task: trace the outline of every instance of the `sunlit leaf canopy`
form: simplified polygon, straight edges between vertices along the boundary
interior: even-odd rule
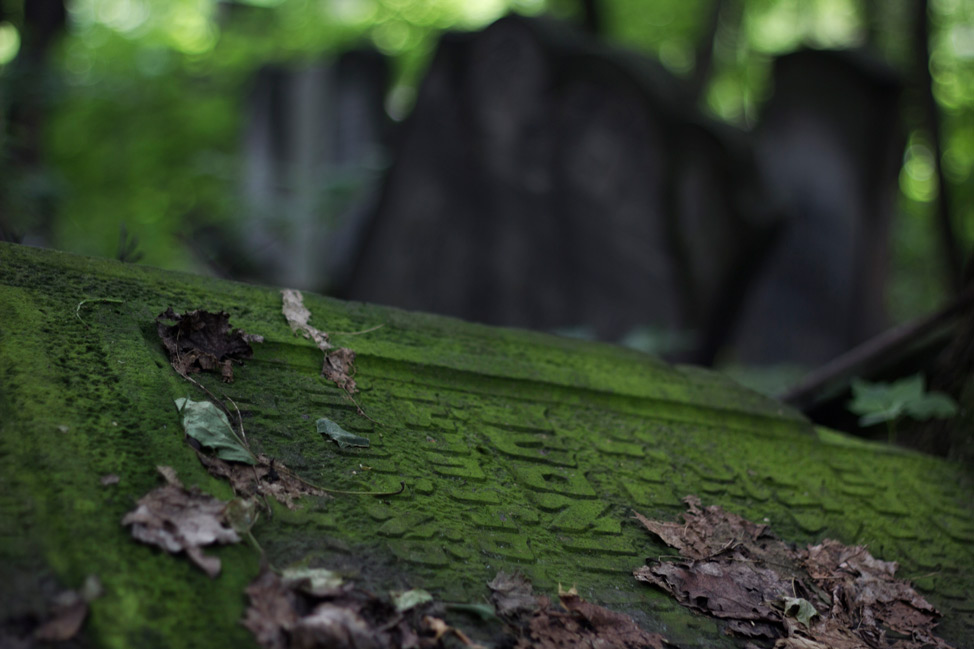
[[[56,62],[66,87],[56,98],[47,133],[48,177],[27,179],[24,191],[55,196],[58,206],[50,244],[80,253],[113,256],[118,248],[120,224],[137,237],[146,263],[169,268],[207,271],[185,244],[190,225],[231,223],[239,208],[238,153],[248,85],[256,68],[268,62],[306,62],[362,45],[373,45],[393,59],[394,78],[386,106],[394,119],[404,116],[441,31],[478,29],[511,11],[526,14],[551,13],[570,20],[581,13],[582,2],[571,0],[205,0],[68,0],[69,33]],[[771,58],[801,46],[851,47],[869,44],[906,75],[913,64],[911,25],[914,3],[910,0],[725,0],[716,34],[712,71],[701,101],[711,115],[747,128],[754,125],[768,89]],[[955,222],[968,249],[974,238],[974,3],[967,0],[932,0],[931,68],[935,94],[944,122],[943,165],[950,189]],[[930,309],[942,296],[932,212],[938,189],[929,137],[917,128],[910,137],[900,178],[902,205],[894,236],[894,275],[889,301],[897,320]],[[652,55],[678,75],[691,75],[714,0],[601,0],[604,39]],[[21,38],[13,23],[0,23],[0,67],[15,59]]]

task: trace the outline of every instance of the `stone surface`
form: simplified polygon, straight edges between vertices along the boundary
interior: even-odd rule
[[[943,614],[942,635],[957,647],[974,647],[974,511],[971,472],[961,466],[816,429],[795,413],[708,371],[672,366],[621,348],[304,295],[313,326],[334,333],[383,327],[361,335],[332,334],[332,342],[356,350],[357,401],[369,419],[333,384],[320,377],[321,353],[312,342],[293,335],[281,313],[281,293],[276,290],[0,244],[0,580],[0,619],[23,618],[42,610],[53,586],[76,587],[95,573],[105,588],[82,632],[84,644],[97,647],[252,646],[255,642],[241,625],[245,587],[259,572],[259,555],[245,544],[206,549],[222,560],[223,574],[211,580],[186,560],[134,542],[119,522],[138,499],[160,483],[155,465],[172,465],[184,483],[226,500],[229,486],[209,476],[186,444],[173,399],[201,394],[172,371],[156,333],[154,318],[166,309],[228,311],[232,325],[265,337],[228,385],[216,375],[199,375],[209,389],[239,405],[252,448],[283,461],[308,481],[337,489],[388,490],[406,482],[406,492],[394,497],[342,496],[314,499],[295,512],[278,506],[252,530],[277,567],[301,560],[343,572],[375,592],[424,587],[440,601],[482,603],[496,571],[520,569],[546,594],[574,584],[584,598],[632,615],[647,630],[661,633],[679,647],[736,647],[716,622],[691,613],[631,577],[631,569],[670,551],[651,539],[631,517],[634,508],[647,517],[676,519],[687,493],[770,526],[788,542],[804,544],[831,537],[848,544],[865,543],[876,558],[901,562],[901,570]],[[341,449],[315,432],[315,421],[322,416],[371,441],[369,449]],[[447,618],[487,642],[492,630],[457,611]]]

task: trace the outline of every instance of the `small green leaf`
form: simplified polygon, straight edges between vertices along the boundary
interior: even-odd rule
[[[326,418],[321,418],[316,421],[317,431],[322,434],[326,435],[338,444],[339,448],[358,447],[369,447],[370,443],[367,438],[355,435],[346,431],[336,423]]]
[[[950,418],[956,415],[958,410],[957,403],[947,394],[935,391],[926,394],[922,397],[906,404],[906,411],[914,419],[922,420],[935,418],[944,419]]]
[[[895,420],[903,413],[904,407],[902,404],[893,404],[885,409],[873,411],[860,417],[859,422],[859,426],[864,427],[868,427],[880,423]]]
[[[241,498],[235,498],[228,503],[225,509],[224,514],[225,519],[238,534],[244,535],[250,531],[257,519],[258,512],[256,504],[254,500]]]
[[[195,402],[185,398],[175,399],[176,405],[183,417],[183,426],[187,435],[198,441],[201,445],[213,449],[218,457],[224,460],[240,462],[252,465],[256,464],[256,460],[252,453],[238,440],[225,414],[209,401]]]
[[[392,593],[394,604],[398,612],[403,612],[410,609],[433,600],[432,595],[427,591],[420,589],[412,589],[402,592],[396,592]]]
[[[811,619],[819,615],[817,611],[811,603],[803,598],[784,598],[784,608],[785,614],[795,618],[807,628],[810,628]]]
[[[486,604],[450,603],[445,603],[446,609],[468,613],[478,616],[483,621],[491,621],[499,619],[492,605]]]
[[[342,577],[336,573],[324,568],[314,568],[293,567],[282,570],[282,576],[284,583],[293,583],[301,590],[310,595],[317,596],[322,596],[339,587],[343,581]]]
[[[938,392],[926,392],[924,377],[919,373],[892,383],[871,383],[855,379],[852,384],[853,399],[848,403],[849,411],[862,416],[858,423],[864,427],[887,421],[895,420],[905,414],[917,420],[924,420],[934,418],[949,418],[957,414],[957,405],[948,395]]]

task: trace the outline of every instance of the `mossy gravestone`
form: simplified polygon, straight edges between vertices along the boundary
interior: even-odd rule
[[[342,495],[302,498],[296,511],[272,503],[251,530],[275,567],[298,563],[331,568],[375,593],[423,587],[441,602],[482,604],[496,572],[521,570],[542,594],[575,584],[582,598],[625,613],[678,646],[736,647],[717,622],[679,607],[667,595],[634,580],[631,572],[648,558],[673,553],[633,521],[633,514],[676,520],[689,493],[771,527],[784,541],[806,545],[830,536],[848,544],[867,544],[875,557],[900,563],[900,571],[945,615],[939,633],[957,647],[974,647],[974,519],[970,473],[960,466],[815,429],[792,411],[704,370],[670,366],[629,350],[305,295],[311,326],[329,333],[332,345],[354,349],[355,400],[321,375],[322,353],[313,341],[294,334],[283,316],[281,291],[0,244],[0,615],[7,625],[44,616],[52,594],[97,575],[103,587],[76,642],[97,647],[255,646],[255,640],[240,623],[247,602],[243,591],[259,572],[260,555],[246,543],[206,548],[223,563],[219,576],[212,579],[182,555],[172,555],[135,541],[121,522],[139,499],[162,483],[155,466],[171,466],[184,484],[227,501],[233,497],[228,483],[209,475],[186,440],[174,400],[207,396],[173,370],[156,330],[156,317],[165,310],[227,312],[233,326],[264,337],[249,360],[233,367],[233,383],[222,383],[220,373],[189,375],[240,412],[250,448],[282,462],[307,481],[334,489],[403,493],[392,496]],[[370,442],[369,448],[341,447],[317,430],[321,417]],[[447,619],[488,643],[491,630],[461,609],[447,609]]]

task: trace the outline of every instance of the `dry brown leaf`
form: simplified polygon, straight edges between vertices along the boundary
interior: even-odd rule
[[[324,352],[331,348],[328,338],[328,334],[308,324],[312,313],[303,305],[303,296],[300,291],[291,289],[282,289],[282,312],[294,333],[299,333],[308,339],[313,341],[318,348]]]
[[[533,593],[532,585],[523,574],[516,572],[510,575],[502,571],[497,573],[494,579],[487,584],[491,591],[490,600],[499,616],[508,618],[527,615],[535,611],[538,607],[538,599]]]
[[[560,607],[552,606],[549,598],[535,596],[530,582],[521,573],[507,574],[500,571],[488,585],[491,590],[491,600],[497,614],[507,622],[509,629],[516,639],[515,649],[551,649],[569,647],[599,648],[603,647],[664,649],[665,640],[661,635],[644,631],[630,617],[580,599],[574,588],[566,591],[559,587]]]
[[[59,603],[55,608],[50,617],[34,631],[34,638],[43,642],[62,642],[73,638],[81,628],[87,616],[89,609],[87,602],[71,590],[75,597],[68,602]]]
[[[300,618],[291,631],[291,647],[298,649],[311,649],[327,647],[365,649],[383,649],[390,646],[388,641],[379,630],[372,627],[355,611],[346,607],[329,603],[323,603],[318,606],[308,615]]]
[[[784,621],[787,636],[778,640],[775,645],[775,649],[871,649],[877,646],[885,646],[885,642],[873,643],[867,643],[860,637],[856,635],[855,630],[844,623],[834,618],[830,618],[825,620],[817,621],[809,628],[805,628],[791,618]]]
[[[442,619],[431,616],[424,616],[422,619],[422,624],[433,633],[433,640],[438,642],[448,635],[452,635],[458,639],[463,645],[477,648],[481,646],[473,642],[464,632],[457,628],[450,626]]]
[[[204,555],[201,547],[216,543],[236,543],[241,539],[226,520],[224,514],[227,503],[201,492],[197,488],[187,490],[182,486],[171,467],[156,467],[168,483],[148,493],[138,501],[137,508],[122,519],[122,525],[131,525],[132,536],[142,542],[160,547],[171,553],[185,552],[192,561],[211,577],[216,577],[222,568],[218,557]]]
[[[299,619],[298,610],[299,603],[297,592],[286,584],[264,564],[259,575],[245,590],[250,602],[242,624],[254,634],[258,644],[266,649],[284,649],[288,646],[288,635]]]
[[[233,382],[233,362],[253,357],[251,342],[264,342],[262,336],[247,334],[240,330],[232,330],[229,324],[229,316],[226,312],[212,313],[200,310],[192,311],[179,315],[170,306],[165,312],[156,317],[157,331],[169,355],[173,368],[183,376],[204,371],[219,371],[225,382]]]
[[[354,371],[353,364],[356,355],[351,349],[345,348],[332,349],[327,333],[308,324],[312,313],[303,305],[303,296],[300,291],[285,288],[282,292],[282,312],[293,332],[298,333],[310,340],[324,353],[323,364],[321,374],[352,396],[358,390],[353,377]]]
[[[810,573],[833,590],[842,594],[835,601],[842,603],[850,616],[861,610],[865,624],[874,626],[883,625],[902,634],[931,634],[940,614],[934,607],[905,582],[895,579],[896,563],[875,559],[864,546],[847,547],[831,539],[827,539],[817,546],[809,546],[802,555]],[[838,615],[842,613],[833,607],[833,614]]]
[[[655,566],[642,566],[633,573],[637,580],[657,585],[671,594],[683,605],[716,617],[759,622],[780,622],[781,615],[769,606],[772,602],[791,595],[791,585],[772,569],[744,561],[730,561],[724,562],[706,561],[686,563],[665,563]]]
[[[334,382],[341,388],[351,395],[357,391],[357,387],[353,378],[354,372],[353,364],[355,357],[355,352],[347,348],[337,348],[325,354],[323,363],[322,374],[325,378]]]
[[[518,635],[515,649],[560,649],[566,647],[593,649],[608,647],[623,649],[663,649],[667,641],[661,635],[644,631],[629,617],[581,600],[576,595],[560,598],[565,611],[551,606],[547,597],[537,598],[540,605],[528,621],[526,627],[514,630]]]
[[[583,600],[576,594],[566,594],[560,597],[561,604],[577,619],[584,620],[591,629],[596,637],[590,644],[594,647],[608,646],[613,647],[651,647],[655,649],[663,649],[665,640],[661,634],[645,632],[629,617]]]
[[[752,544],[767,531],[768,526],[755,524],[737,515],[715,506],[710,506],[700,509],[701,501],[697,496],[688,496],[683,500],[688,506],[689,510],[683,514],[685,523],[653,521],[634,511],[635,516],[648,530],[661,538],[666,544],[679,550],[682,556],[692,559],[706,559],[744,544]]]

